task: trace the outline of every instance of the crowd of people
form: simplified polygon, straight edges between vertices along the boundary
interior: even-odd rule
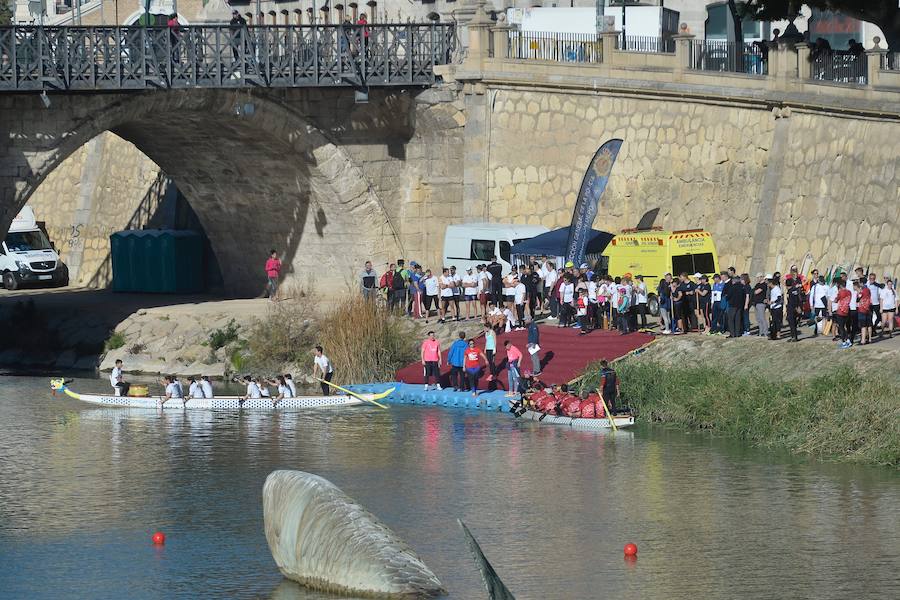
[[[452,266],[441,269],[439,277],[413,260],[408,268],[402,259],[390,264],[380,278],[368,261],[360,277],[362,292],[371,299],[382,293],[389,310],[426,321],[435,316],[438,322],[478,320],[496,332],[525,328],[540,316],[562,327],[576,327],[582,335],[596,329],[617,329],[621,335],[648,328],[650,293],[642,275],[625,274],[619,278],[596,272],[585,263],[576,267],[571,261],[558,270],[554,259],[544,257],[527,264],[514,265],[505,276],[495,257],[489,264],[480,264],[461,274]],[[780,340],[786,324],[788,341],[798,341],[804,324],[811,327],[813,337],[831,334],[845,348],[893,336],[897,306],[895,283],[890,277],[880,282],[876,274],[859,267],[852,274],[841,272],[821,274],[815,269],[806,277],[793,265],[788,273],[757,274],[755,283],[748,274],[738,274],[733,266],[711,277],[700,273],[665,274],[654,291],[660,318],[658,332],[664,335],[700,332],[710,335],[726,335],[731,338],[751,335],[751,315],[758,335]]]
[[[556,322],[558,327],[580,328],[582,335],[599,328],[618,328],[623,335],[647,327],[648,289],[641,275],[633,276],[629,273],[613,278],[604,273],[595,272],[586,262],[576,267],[571,261],[558,270],[555,259],[543,257],[528,264],[514,265],[506,275],[502,274],[503,268],[495,256],[490,263],[468,268],[463,275],[453,266],[442,268],[439,276],[414,261],[407,268],[403,259],[388,265],[388,269],[379,277],[369,261],[360,275],[360,286],[365,297],[375,299],[382,293],[389,310],[426,321],[435,316],[438,322],[478,320],[498,331],[525,328],[529,322],[541,316]]]
[[[799,273],[796,266],[792,266],[789,273],[757,274],[755,284],[747,273],[738,275],[733,267],[714,275],[711,281],[706,275],[695,274],[694,281],[683,272],[677,280],[667,273],[657,288],[661,334],[679,334],[696,331],[733,338],[751,335],[751,312],[754,316],[757,335],[775,340],[781,339],[785,321],[788,327],[787,342],[797,342],[804,324],[811,329],[811,336],[832,335],[842,348],[851,348],[858,337],[860,344],[870,344],[876,339],[891,338],[896,325],[897,296],[894,281],[890,278],[880,281],[875,273],[868,273],[861,267],[857,267],[852,275],[841,271],[824,275],[814,268],[808,277]]]

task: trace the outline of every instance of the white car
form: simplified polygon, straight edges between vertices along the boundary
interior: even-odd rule
[[[59,256],[44,232],[38,227],[33,210],[26,205],[14,219],[0,247],[0,270],[4,287],[8,290],[14,290],[25,284],[39,284],[55,286],[68,286],[69,279],[68,270],[65,264],[61,262]]]

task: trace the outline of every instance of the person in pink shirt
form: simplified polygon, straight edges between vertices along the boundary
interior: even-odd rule
[[[426,339],[422,342],[420,354],[424,371],[425,383],[425,390],[429,390],[431,377],[434,376],[436,389],[441,390],[440,381],[441,353],[440,343],[435,337],[435,331],[429,331]]]
[[[272,249],[269,257],[265,265],[265,269],[268,280],[267,287],[268,298],[272,301],[276,301],[276,296],[279,278],[282,265],[281,261],[278,259],[276,250]]]
[[[519,366],[523,356],[520,350],[514,346],[508,339],[504,343],[507,356],[507,364],[508,386],[507,397],[515,397],[519,391],[520,385],[520,373]]]

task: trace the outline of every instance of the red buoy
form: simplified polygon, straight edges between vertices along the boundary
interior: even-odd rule
[[[165,544],[165,534],[161,532],[157,531],[152,536],[152,543],[155,545],[161,545]]]
[[[624,547],[624,552],[625,556],[637,556],[637,546],[633,543],[627,543]]]

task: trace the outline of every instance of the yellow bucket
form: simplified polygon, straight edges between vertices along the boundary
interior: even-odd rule
[[[147,385],[131,385],[129,389],[129,396],[140,397],[145,397],[149,396],[149,389]]]

